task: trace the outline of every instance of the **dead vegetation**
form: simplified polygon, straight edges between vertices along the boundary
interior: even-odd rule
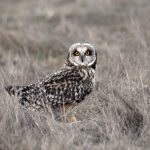
[[[150,82],[150,52],[149,48],[150,38],[150,29],[149,25],[150,21],[150,4],[149,0],[96,0],[93,2],[89,0],[32,0],[28,1],[10,0],[1,0],[0,3],[0,86],[0,149],[35,149],[50,150],[65,149],[91,149],[145,149],[149,149],[150,131],[150,92],[149,88]],[[79,41],[88,41],[96,46],[98,53],[98,64],[96,72],[96,86],[92,95],[74,111],[79,121],[78,123],[70,125],[54,121],[52,115],[44,112],[33,111],[26,109],[19,105],[16,98],[10,98],[4,90],[4,86],[10,84],[27,84],[39,80],[46,75],[58,69],[65,61],[68,48],[71,44]]]

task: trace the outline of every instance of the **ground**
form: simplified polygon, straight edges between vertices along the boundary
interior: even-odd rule
[[[93,150],[105,149],[112,150],[128,149],[143,150],[149,149],[150,145],[150,87],[150,51],[149,47],[150,39],[150,0],[97,0],[93,1],[87,0],[7,0],[1,0],[0,3],[0,149],[4,150],[8,149],[12,150],[17,149],[55,150],[62,149],[69,150],[71,149],[76,150],[80,149]],[[21,107],[18,102],[17,98],[12,98],[5,92],[4,87],[9,84],[24,85],[36,82],[51,73],[59,69],[65,61],[68,49],[70,45],[82,41],[87,41],[95,45],[98,53],[98,62],[96,70],[96,85],[92,94],[87,98],[85,102],[78,106],[74,112],[80,122],[73,124],[66,124],[55,121],[51,115],[45,112],[34,111]]]

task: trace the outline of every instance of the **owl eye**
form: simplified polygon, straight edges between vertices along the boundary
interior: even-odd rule
[[[74,56],[79,56],[80,55],[79,51],[75,50],[73,53]]]
[[[86,56],[91,56],[92,55],[92,51],[91,50],[87,50],[85,53]]]

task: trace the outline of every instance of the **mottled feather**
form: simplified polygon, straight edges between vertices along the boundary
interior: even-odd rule
[[[76,43],[70,47],[66,63],[62,69],[57,72],[54,73],[40,81],[36,83],[25,86],[8,86],[5,88],[7,92],[11,95],[15,95],[19,98],[19,102],[24,105],[28,106],[32,106],[37,109],[46,108],[48,108],[52,106],[56,107],[62,105],[66,105],[70,104],[75,105],[79,103],[84,100],[86,96],[90,94],[93,88],[95,80],[95,71],[97,59],[97,56],[95,48],[91,44],[87,43]]]
[[[12,95],[16,94],[19,98],[21,103],[24,104],[28,103],[34,106],[38,104],[38,107],[46,107],[50,105],[56,105],[68,103],[78,103],[84,100],[85,96],[89,94],[92,90],[94,83],[92,80],[94,74],[89,74],[90,69],[92,72],[92,69],[87,67],[73,67],[70,69],[62,69],[61,71],[57,72],[37,83],[25,86],[16,86],[6,87],[7,91]]]

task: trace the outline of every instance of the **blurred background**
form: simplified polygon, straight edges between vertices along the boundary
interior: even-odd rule
[[[0,0],[0,100],[0,133],[0,149],[33,149],[41,149],[45,150],[50,148],[55,149],[94,149],[119,149],[149,149],[150,133],[150,107],[149,103],[150,93],[150,21],[150,0],[56,0]],[[74,43],[83,41],[86,41],[96,46],[98,54],[98,62],[96,72],[96,86],[92,95],[76,110],[77,118],[82,121],[73,126],[70,126],[54,122],[50,116],[44,115],[46,121],[42,121],[43,114],[38,112],[35,114],[28,111],[27,115],[21,110],[16,99],[11,99],[4,91],[4,86],[11,84],[23,85],[32,83],[59,69],[65,62],[69,46]],[[132,134],[125,135],[122,131],[125,126]],[[136,135],[138,130],[142,131],[140,136],[135,140]],[[117,92],[113,92],[114,88]]]
[[[150,18],[150,4],[149,0],[95,0],[94,2],[89,0],[5,0],[1,0],[0,3],[0,67],[7,65],[20,63],[22,59],[28,58],[28,62],[34,66],[33,69],[43,64],[43,65],[40,69],[44,67],[44,72],[47,67],[53,69],[59,66],[59,67],[65,62],[66,54],[70,45],[76,42],[87,41],[95,45],[98,51],[98,56],[99,64],[107,64],[106,60],[103,61],[103,57],[108,59],[109,56],[123,59],[125,58],[129,61],[142,69],[144,65],[150,62],[143,62],[149,60],[147,54],[149,50],[150,32],[149,28]],[[135,65],[131,70],[135,69]],[[7,63],[11,60],[10,64]],[[136,59],[132,58],[136,56]],[[34,61],[37,65],[34,65]]]
[[[150,4],[149,0],[97,0],[93,1],[87,0],[1,0],[0,3],[0,64],[5,65],[6,61],[10,59],[17,62],[17,58],[16,53],[20,57],[28,54],[36,60],[42,61],[46,61],[46,64],[52,66],[61,65],[65,59],[66,53],[70,45],[76,42],[87,41],[93,44],[97,47],[98,51],[102,53],[108,51],[121,51],[125,56],[130,57],[130,54],[144,53],[149,46],[150,34],[149,26],[150,20]]]

